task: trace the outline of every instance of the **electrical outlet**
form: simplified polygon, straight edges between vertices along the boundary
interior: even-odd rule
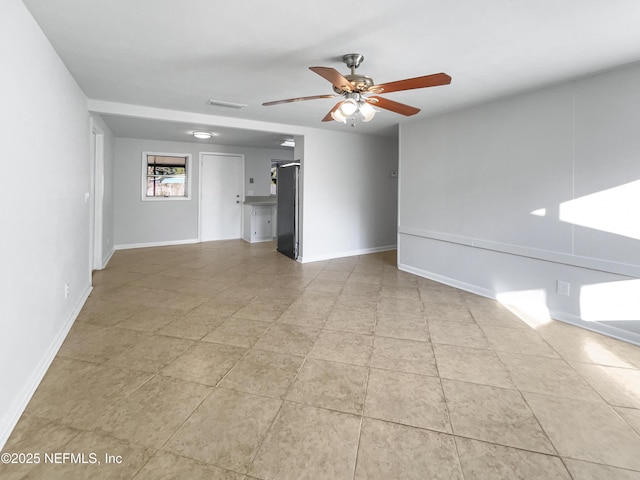
[[[566,281],[557,280],[557,286],[556,290],[557,294],[565,296],[570,296],[570,283]]]
[[[69,283],[65,283],[64,290],[64,295],[65,299],[67,299],[69,295],[70,291],[70,287]]]

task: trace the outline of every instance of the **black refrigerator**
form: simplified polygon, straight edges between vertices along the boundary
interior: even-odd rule
[[[278,166],[277,173],[277,251],[295,260],[298,256],[298,249],[299,207],[298,200],[299,178],[300,163],[294,162]]]

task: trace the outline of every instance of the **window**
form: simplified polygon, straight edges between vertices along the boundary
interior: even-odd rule
[[[272,161],[271,166],[271,180],[270,191],[270,195],[275,196],[277,193],[277,173],[278,163],[276,163]]]
[[[191,154],[173,154],[150,152],[143,152],[142,159],[142,200],[190,199],[190,172]]]
[[[284,160],[272,159],[271,162],[270,177],[271,181],[270,188],[270,195],[273,196],[277,195],[277,171],[279,166],[287,164],[292,162],[292,160]]]

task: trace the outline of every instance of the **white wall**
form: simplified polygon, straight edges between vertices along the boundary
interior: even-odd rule
[[[235,147],[245,152],[245,193],[249,196],[270,196],[271,192],[271,160],[283,160],[292,161],[294,158],[293,149],[282,150],[272,149],[264,149],[258,148],[244,149],[241,147]],[[255,179],[253,183],[249,183],[251,178]]]
[[[3,206],[0,210],[0,222],[3,234],[0,238],[0,290],[2,309],[0,322],[0,450],[54,356],[90,290],[89,249],[89,208],[84,195],[89,191],[89,120],[87,100],[34,20],[19,0],[3,0],[0,4],[0,91],[4,92],[0,114],[5,181],[2,185]],[[64,297],[64,283],[70,284],[69,298]]]
[[[389,178],[391,170],[397,169],[397,138],[381,138],[354,133],[358,129],[347,129],[343,132],[333,132],[296,125],[288,125],[237,118],[208,115],[90,99],[88,103],[90,111],[104,114],[212,125],[277,133],[288,132],[297,140],[293,158],[302,160],[303,194],[302,202],[303,216],[301,234],[303,241],[301,247],[303,255],[302,261],[310,261],[395,248],[397,221],[397,180]],[[333,172],[339,174],[338,180],[333,181],[333,191],[324,188],[327,177],[335,177]],[[119,230],[119,213],[116,207],[116,238]],[[304,152],[298,147],[304,137]]]
[[[304,238],[301,247],[302,261],[306,262],[394,248],[396,243],[397,209],[397,179],[391,177],[391,171],[397,169],[397,142],[395,138],[381,138],[350,133],[327,132],[315,129],[306,129],[304,135],[296,135],[299,145],[304,145],[303,152],[297,145],[295,152],[289,151],[197,144],[122,138],[116,138],[114,190],[115,238],[116,246],[124,246],[195,241],[198,236],[198,158],[201,151],[245,154],[245,186],[257,195],[268,193],[270,159],[302,158],[302,217],[301,234]],[[141,155],[143,151],[192,153],[194,162],[191,200],[172,202],[142,202],[140,196]],[[248,180],[253,174],[256,183],[249,185]],[[263,180],[265,192],[258,188]]]
[[[293,157],[293,152],[275,149],[262,149],[258,148],[162,141],[141,139],[117,138],[115,151],[114,202],[115,226],[115,245],[120,246],[194,241],[198,239],[199,157],[200,152],[243,154],[245,158],[245,191],[254,189],[255,195],[269,195],[271,159]],[[141,156],[143,151],[152,151],[168,153],[183,153],[192,155],[191,199],[176,201],[141,201]],[[254,177],[254,184],[249,184],[249,177]]]
[[[640,342],[640,209],[640,136],[636,133],[640,118],[640,65],[633,66],[400,126],[399,264],[401,268],[492,297],[513,297],[515,292],[549,309],[553,317]],[[570,282],[570,296],[556,294],[557,280]]]
[[[394,248],[396,243],[397,210],[397,179],[391,177],[391,172],[397,169],[398,162],[397,143],[396,138],[381,138],[358,134],[315,131],[304,136],[304,152],[302,162],[302,189],[303,195],[302,218],[303,241],[301,251],[302,261],[306,262],[370,252]]]
[[[100,115],[96,114],[91,114],[91,118],[94,123],[100,130],[104,137],[103,164],[103,179],[104,183],[103,190],[103,211],[102,234],[102,252],[100,253],[103,267],[107,263],[114,251],[114,182],[115,164],[115,137]]]

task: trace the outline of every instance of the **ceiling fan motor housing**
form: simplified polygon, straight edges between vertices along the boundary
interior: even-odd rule
[[[354,53],[343,55],[342,60],[346,66],[351,69],[351,74],[343,76],[351,83],[351,91],[359,93],[365,92],[374,85],[373,79],[367,76],[355,74],[355,69],[359,67],[364,60],[364,56],[362,54]],[[342,94],[346,91],[334,86],[333,88],[336,93]]]
[[[365,92],[374,85],[373,78],[364,75],[353,74],[349,75],[343,75],[351,83],[351,87],[353,92],[361,93]],[[333,89],[337,94],[342,94],[346,92],[343,90],[334,86]]]

